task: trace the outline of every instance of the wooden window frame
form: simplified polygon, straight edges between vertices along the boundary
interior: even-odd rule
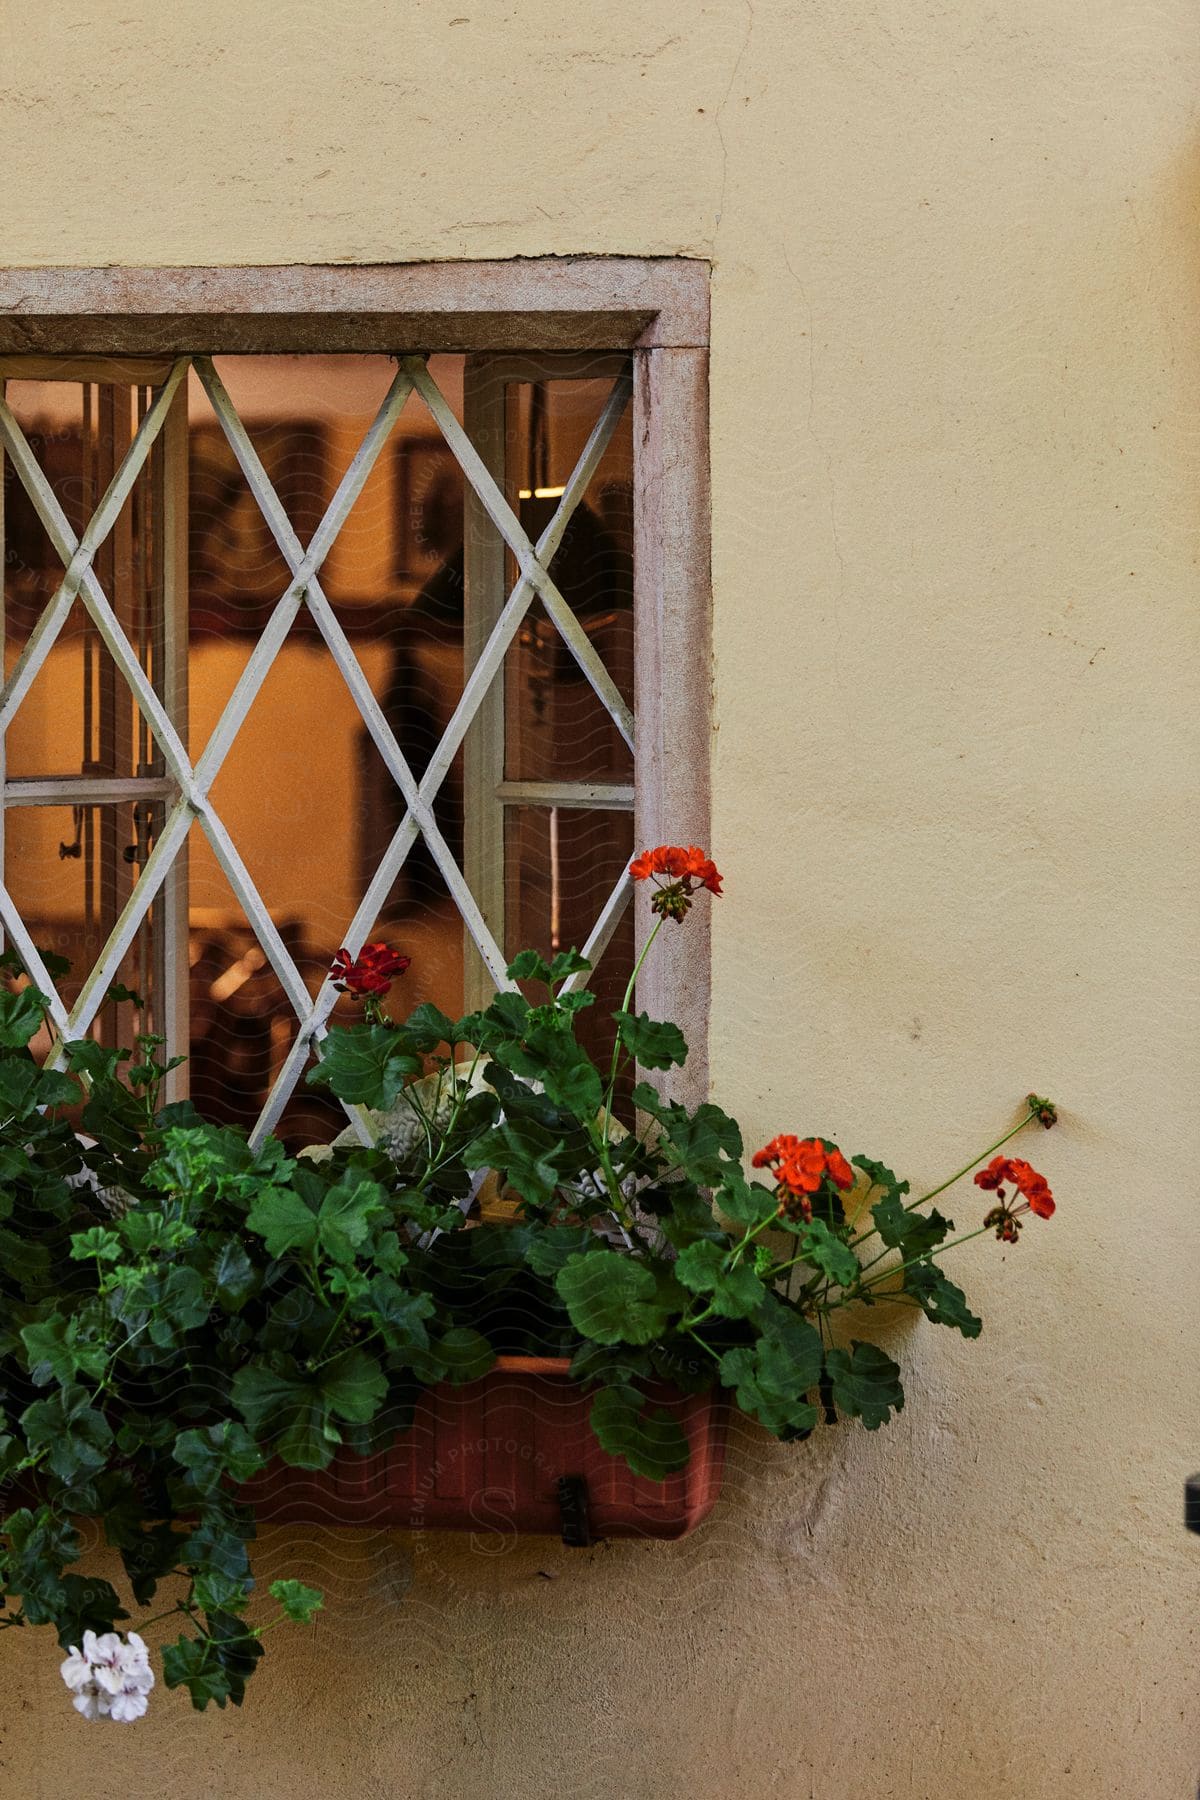
[[[709,845],[712,720],[710,516],[708,437],[709,265],[696,259],[574,258],[372,266],[0,269],[0,356],[159,357],[245,353],[632,352],[635,521],[635,839],[640,846],[665,841]],[[694,1104],[707,1094],[711,956],[709,909],[696,907],[684,927],[662,933],[639,979],[639,1005],[678,1020],[692,1049],[680,1094]],[[639,940],[646,929],[648,908],[637,907]]]

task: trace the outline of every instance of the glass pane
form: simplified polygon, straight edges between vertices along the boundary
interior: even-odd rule
[[[513,780],[633,780],[632,753],[539,600],[535,601],[506,660],[506,777]],[[626,407],[581,504],[573,514],[548,570],[629,707],[633,706],[633,548],[631,415]],[[597,379],[550,379],[509,384],[506,410],[509,487],[514,488],[521,524],[535,544],[554,516],[562,490],[612,389],[611,378]],[[510,558],[510,579],[516,581],[516,569]]]
[[[56,979],[58,994],[70,1009],[105,945],[162,822],[162,806],[10,807],[5,818],[5,878],[16,907],[37,949],[68,960],[70,970]],[[161,1030],[160,999],[155,984],[157,934],[161,931],[161,910],[155,906],[112,979],[142,997],[144,1009],[125,1002],[104,1006],[92,1034],[108,1044],[130,1043],[136,1030]]]
[[[210,793],[311,993],[315,994],[406,812],[405,803],[312,616],[304,607],[248,711]],[[462,690],[462,477],[424,410],[409,401],[332,548],[320,576],[331,607],[416,777],[422,777]],[[221,486],[193,486],[190,505],[191,623],[191,734],[195,752],[207,742],[290,575],[239,469],[212,436],[225,436],[194,385],[189,396],[191,468],[221,469]],[[191,897],[194,1013],[194,1095],[202,1112],[252,1124],[295,1037],[295,1014],[274,972],[258,950],[206,839],[192,832]],[[395,364],[385,357],[219,358],[218,369],[302,542],[309,541],[395,376]],[[381,904],[367,940],[384,939],[413,958],[390,1003],[396,1018],[427,998],[455,1014],[462,1009],[462,923],[432,854],[419,837]],[[301,1081],[280,1122],[280,1134],[293,1146],[331,1135],[346,1124],[342,1110]],[[463,802],[461,752],[438,795],[437,815],[453,854],[461,860]],[[433,358],[432,371],[452,405],[461,408],[461,358]],[[334,1020],[358,1017],[352,1002],[340,1001]]]
[[[84,774],[126,777],[156,768],[156,750],[129,688],[80,600],[76,599],[52,650],[17,711],[7,737],[8,775]],[[134,387],[58,381],[8,382],[6,396],[76,536],[82,533],[123,457],[149,401],[149,390]],[[156,446],[93,561],[94,572],[145,671],[159,685],[162,648],[159,516],[154,497],[158,486],[159,450]],[[8,457],[4,459],[4,537],[5,673],[10,675],[36,622],[62,582],[65,567]]]
[[[428,998],[453,1015],[464,1009],[464,924],[445,873],[420,835],[386,889],[372,883],[407,807],[312,612],[304,605],[241,721],[210,796],[312,997],[369,889],[378,903],[370,931],[413,959],[388,1004],[396,1018]],[[427,771],[461,695],[464,665],[464,478],[423,403],[410,398],[328,555],[320,578],[332,612],[418,783]],[[198,760],[292,576],[194,372],[188,379],[188,746]],[[297,1038],[296,1011],[199,825],[187,838],[190,1088],[200,1110],[212,1119],[252,1127]],[[16,901],[36,941],[71,957],[68,1002],[93,967],[172,801],[163,784],[137,802],[9,808],[5,862]],[[302,545],[308,544],[396,374],[392,359],[372,356],[222,357],[217,368]],[[504,949],[584,943],[632,849],[628,812],[510,808],[503,834],[507,869],[477,871],[483,905],[508,908]],[[153,742],[80,604],[8,735],[9,777],[160,775]],[[519,779],[631,780],[631,756],[537,602],[508,658],[505,766]],[[625,418],[552,564],[555,577],[621,691],[632,702],[632,446]],[[85,524],[151,396],[145,388],[11,381],[7,391],[76,530]],[[538,536],[612,386],[609,371],[560,379],[550,358],[544,380],[507,381],[504,480],[531,536]],[[143,667],[163,690],[165,448],[157,446],[96,566]],[[62,566],[6,465],[8,668],[61,580]],[[467,795],[461,746],[431,802],[449,854],[462,870],[467,808],[478,805],[499,821],[500,742],[479,792]],[[138,1019],[129,1003],[102,1028],[125,1037],[166,1011],[153,974],[162,949],[161,901],[130,951],[119,978],[148,999]],[[600,996],[583,1029],[603,1055],[633,944],[627,919],[592,984]],[[283,1114],[280,1132],[293,1148],[342,1129],[342,1109],[301,1082]],[[433,356],[428,367],[455,415],[463,417],[464,357]],[[334,1018],[357,1016],[342,1000]]]

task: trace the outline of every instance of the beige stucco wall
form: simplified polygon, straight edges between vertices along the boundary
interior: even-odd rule
[[[393,260],[581,252],[690,253],[714,260],[712,384],[717,693],[714,848],[728,881],[716,919],[715,1085],[753,1132],[817,1128],[931,1180],[1005,1118],[1030,1084],[1061,1098],[1065,1128],[1035,1145],[1062,1207],[1005,1259],[988,1239],[963,1250],[960,1267],[988,1322],[978,1346],[926,1327],[909,1335],[910,1405],[898,1427],[787,1451],[739,1434],[728,1498],[695,1540],[570,1554],[549,1542],[471,1549],[452,1539],[270,1541],[263,1564],[327,1577],[336,1593],[318,1628],[279,1644],[243,1715],[196,1717],[165,1695],[135,1729],[88,1728],[68,1710],[50,1643],[30,1632],[1,1641],[0,1788],[14,1800],[98,1791],[247,1800],[788,1797],[795,1800],[1183,1800],[1200,1770],[1195,1626],[1200,1544],[1180,1531],[1180,1480],[1199,1455],[1194,1101],[1195,717],[1200,60],[1194,0],[668,0],[249,3],[245,0],[10,0],[0,17],[0,262],[21,264]]]

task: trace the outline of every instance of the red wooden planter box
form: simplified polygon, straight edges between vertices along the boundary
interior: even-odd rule
[[[653,1391],[652,1403],[670,1410],[683,1428],[692,1452],[687,1468],[659,1483],[633,1474],[622,1460],[605,1453],[588,1425],[592,1396],[567,1377],[567,1359],[501,1357],[485,1377],[457,1388],[444,1384],[421,1395],[412,1429],[399,1436],[388,1450],[363,1457],[342,1450],[325,1471],[313,1472],[274,1463],[242,1489],[262,1523],[309,1523],[554,1534],[576,1544],[610,1536],[680,1537],[710,1513],[720,1491],[728,1410],[721,1394],[686,1395],[666,1386]]]

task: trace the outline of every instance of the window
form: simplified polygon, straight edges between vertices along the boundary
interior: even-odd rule
[[[588,1028],[601,1033],[634,939],[626,866],[636,837],[706,836],[708,673],[702,345],[660,340],[696,336],[697,302],[630,308],[629,295],[664,291],[657,265],[572,265],[561,271],[257,271],[252,303],[198,315],[195,270],[121,278],[119,308],[102,271],[47,276],[17,330],[0,320],[0,437],[4,452],[4,932],[53,1004],[58,1034],[160,1032],[191,1060],[181,1075],[204,1113],[304,1143],[343,1123],[302,1079],[339,999],[324,977],[334,950],[382,936],[414,957],[402,1001],[432,999],[451,1013],[487,998],[517,947],[584,944],[596,963]],[[688,957],[694,1040],[707,1003],[704,958]],[[390,278],[410,304],[372,312],[362,305]],[[601,268],[611,304],[582,309]],[[642,1004],[670,973],[665,959],[644,978]],[[316,324],[305,280],[328,278]],[[208,290],[240,272],[204,272]],[[103,1005],[114,983],[131,998]]]

